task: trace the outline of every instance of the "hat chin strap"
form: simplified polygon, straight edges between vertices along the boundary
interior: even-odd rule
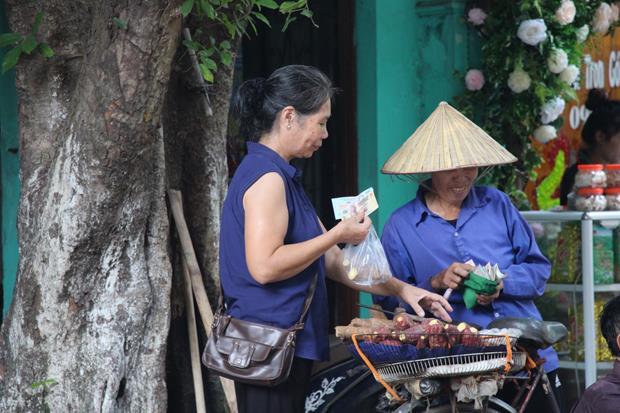
[[[486,166],[481,168],[483,168],[481,174],[480,172],[474,181],[474,183],[478,182],[481,178],[488,174],[495,165],[491,165],[493,166]]]

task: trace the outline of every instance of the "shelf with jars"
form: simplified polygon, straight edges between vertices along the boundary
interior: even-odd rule
[[[569,338],[556,348],[560,357],[560,367],[564,369],[583,370],[585,388],[594,383],[598,374],[611,368],[613,358],[599,330],[598,321],[604,303],[614,295],[620,294],[620,211],[525,211],[521,214],[531,225],[539,246],[552,263],[552,273],[546,288],[544,298],[537,303],[545,319],[561,321],[569,327]]]

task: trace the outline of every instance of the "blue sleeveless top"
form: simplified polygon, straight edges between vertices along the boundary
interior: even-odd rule
[[[292,244],[305,241],[323,234],[316,213],[307,196],[300,181],[301,173],[272,150],[262,144],[250,142],[248,146],[248,152],[236,171],[229,187],[222,211],[220,241],[220,274],[228,315],[241,319],[275,326],[287,329],[297,322],[301,314],[305,298],[314,274],[318,274],[317,285],[313,300],[305,321],[305,328],[297,334],[296,356],[313,360],[328,360],[328,307],[325,280],[325,263],[323,255],[300,273],[286,280],[262,285],[255,281],[248,270],[245,253],[243,197],[247,189],[265,174],[272,172],[278,173],[284,181],[289,218],[287,233],[284,239],[284,244]]]

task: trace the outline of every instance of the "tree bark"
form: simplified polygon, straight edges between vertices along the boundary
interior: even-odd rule
[[[228,183],[228,170],[226,160],[228,117],[234,71],[234,66],[218,65],[214,82],[208,89],[213,116],[206,117],[202,103],[203,96],[194,79],[192,65],[185,47],[181,45],[177,53],[164,108],[163,121],[166,138],[166,159],[168,172],[169,186],[182,191],[186,218],[211,305],[215,312],[219,293],[219,251],[220,215]],[[176,413],[193,412],[193,392],[188,354],[187,334],[183,302],[180,288],[174,286],[173,290],[168,364],[169,368],[170,397],[180,401],[168,410]],[[226,403],[218,378],[204,370],[208,411],[225,412]],[[227,32],[213,27],[193,39],[208,45],[208,36],[213,36],[217,44],[227,39],[234,46],[232,50],[237,50],[240,38],[231,39]],[[180,287],[181,277],[180,266],[175,265],[174,285]],[[201,22],[189,19],[187,23],[193,35]],[[201,344],[206,343],[206,335],[200,324]]]
[[[17,84],[20,100],[20,143],[22,192],[18,220],[20,258],[18,281],[10,310],[0,334],[0,411],[13,412],[25,411],[126,412],[139,411],[154,412],[166,410],[165,358],[169,321],[172,268],[168,254],[169,225],[165,201],[164,144],[157,131],[171,66],[181,30],[180,0],[135,2],[113,0],[100,2],[49,0],[42,2],[6,0],[12,31],[28,34],[37,11],[44,11],[41,37],[47,39],[57,54],[50,62],[35,54],[23,57],[17,68]],[[30,386],[46,378],[58,382],[47,390]],[[126,30],[113,23],[114,16],[126,23]]]

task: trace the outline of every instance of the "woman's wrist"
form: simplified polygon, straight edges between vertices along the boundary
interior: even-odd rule
[[[390,295],[397,297],[401,300],[403,299],[403,294],[404,290],[408,284],[401,280],[393,276],[392,276],[388,282],[388,284],[390,291]]]
[[[330,244],[335,245],[341,243],[342,234],[342,230],[340,226],[341,225],[337,225],[333,227],[328,231],[327,231],[326,235],[328,235],[330,242]]]

